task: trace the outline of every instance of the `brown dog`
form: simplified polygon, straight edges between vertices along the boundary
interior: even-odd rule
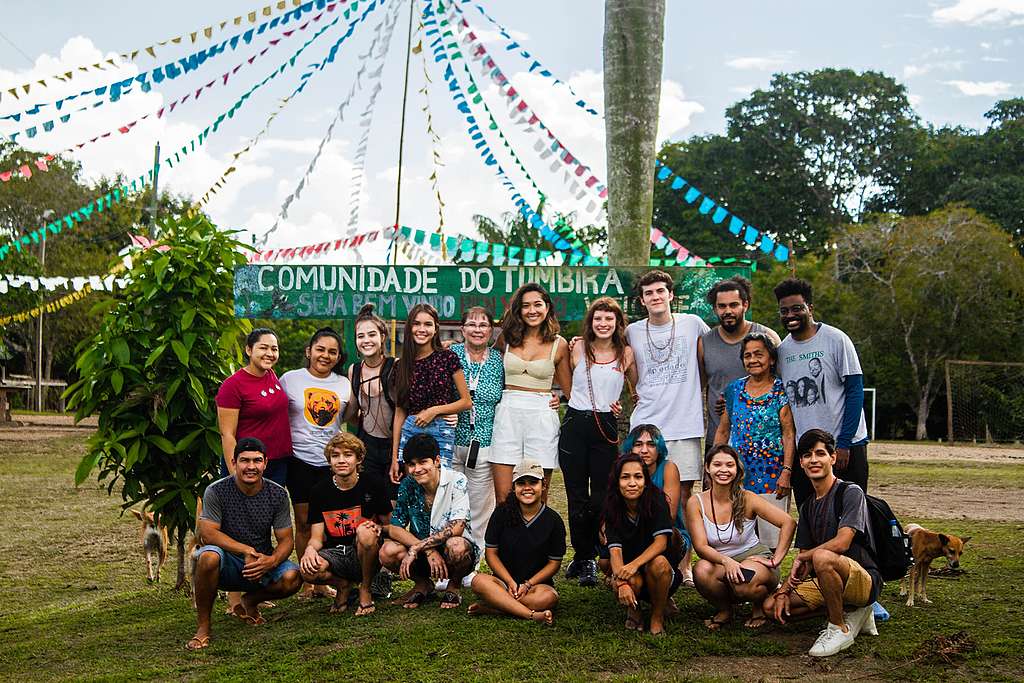
[[[959,537],[930,531],[916,524],[909,524],[905,530],[911,539],[911,546],[914,559],[909,575],[901,581],[901,596],[909,594],[907,606],[914,606],[915,594],[919,594],[923,603],[931,603],[926,594],[926,581],[932,561],[940,557],[946,557],[948,566],[955,569],[959,567],[959,561],[965,545],[971,537]]]
[[[162,525],[156,526],[153,513],[148,511],[144,513],[132,508],[131,512],[142,522],[142,531],[141,538],[147,564],[147,579],[149,583],[159,582],[161,568],[167,559],[168,536],[166,529]]]

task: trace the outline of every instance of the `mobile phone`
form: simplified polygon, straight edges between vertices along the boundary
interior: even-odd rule
[[[753,580],[756,574],[755,570],[743,567],[740,567],[743,578],[743,583],[747,583]]]
[[[477,462],[480,443],[477,439],[473,439],[470,441],[466,465],[470,469],[475,469]]]

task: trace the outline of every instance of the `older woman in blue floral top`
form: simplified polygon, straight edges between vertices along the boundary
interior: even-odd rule
[[[715,444],[729,444],[740,454],[745,471],[744,488],[765,498],[781,509],[788,512],[795,445],[795,427],[788,397],[782,382],[775,373],[778,358],[777,349],[770,338],[760,332],[746,335],[740,346],[741,358],[748,375],[734,381],[727,386],[724,393],[726,410],[723,414],[715,436]],[[771,549],[778,545],[778,528],[758,520],[758,535],[762,543]]]

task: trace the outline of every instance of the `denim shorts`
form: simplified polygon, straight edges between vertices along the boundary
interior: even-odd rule
[[[440,459],[443,466],[451,468],[454,457],[455,428],[447,424],[442,417],[436,418],[425,427],[420,427],[415,424],[416,415],[409,415],[403,424],[400,437],[398,452],[398,462],[403,462],[403,454],[405,445],[408,439],[417,434],[423,433],[428,434],[437,441],[440,451]]]
[[[258,590],[280,581],[288,571],[293,570],[298,573],[300,568],[293,562],[286,560],[264,574],[259,581],[252,581],[242,576],[244,565],[243,558],[214,545],[204,545],[195,551],[194,557],[198,559],[203,552],[213,552],[219,555],[220,561],[218,589],[229,591],[248,592]]]

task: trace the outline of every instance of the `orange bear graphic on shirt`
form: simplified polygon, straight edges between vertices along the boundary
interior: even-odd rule
[[[340,400],[335,392],[315,387],[305,389],[304,394],[305,399],[304,406],[304,414],[307,421],[316,426],[325,427],[331,425],[336,420],[340,406]]]

